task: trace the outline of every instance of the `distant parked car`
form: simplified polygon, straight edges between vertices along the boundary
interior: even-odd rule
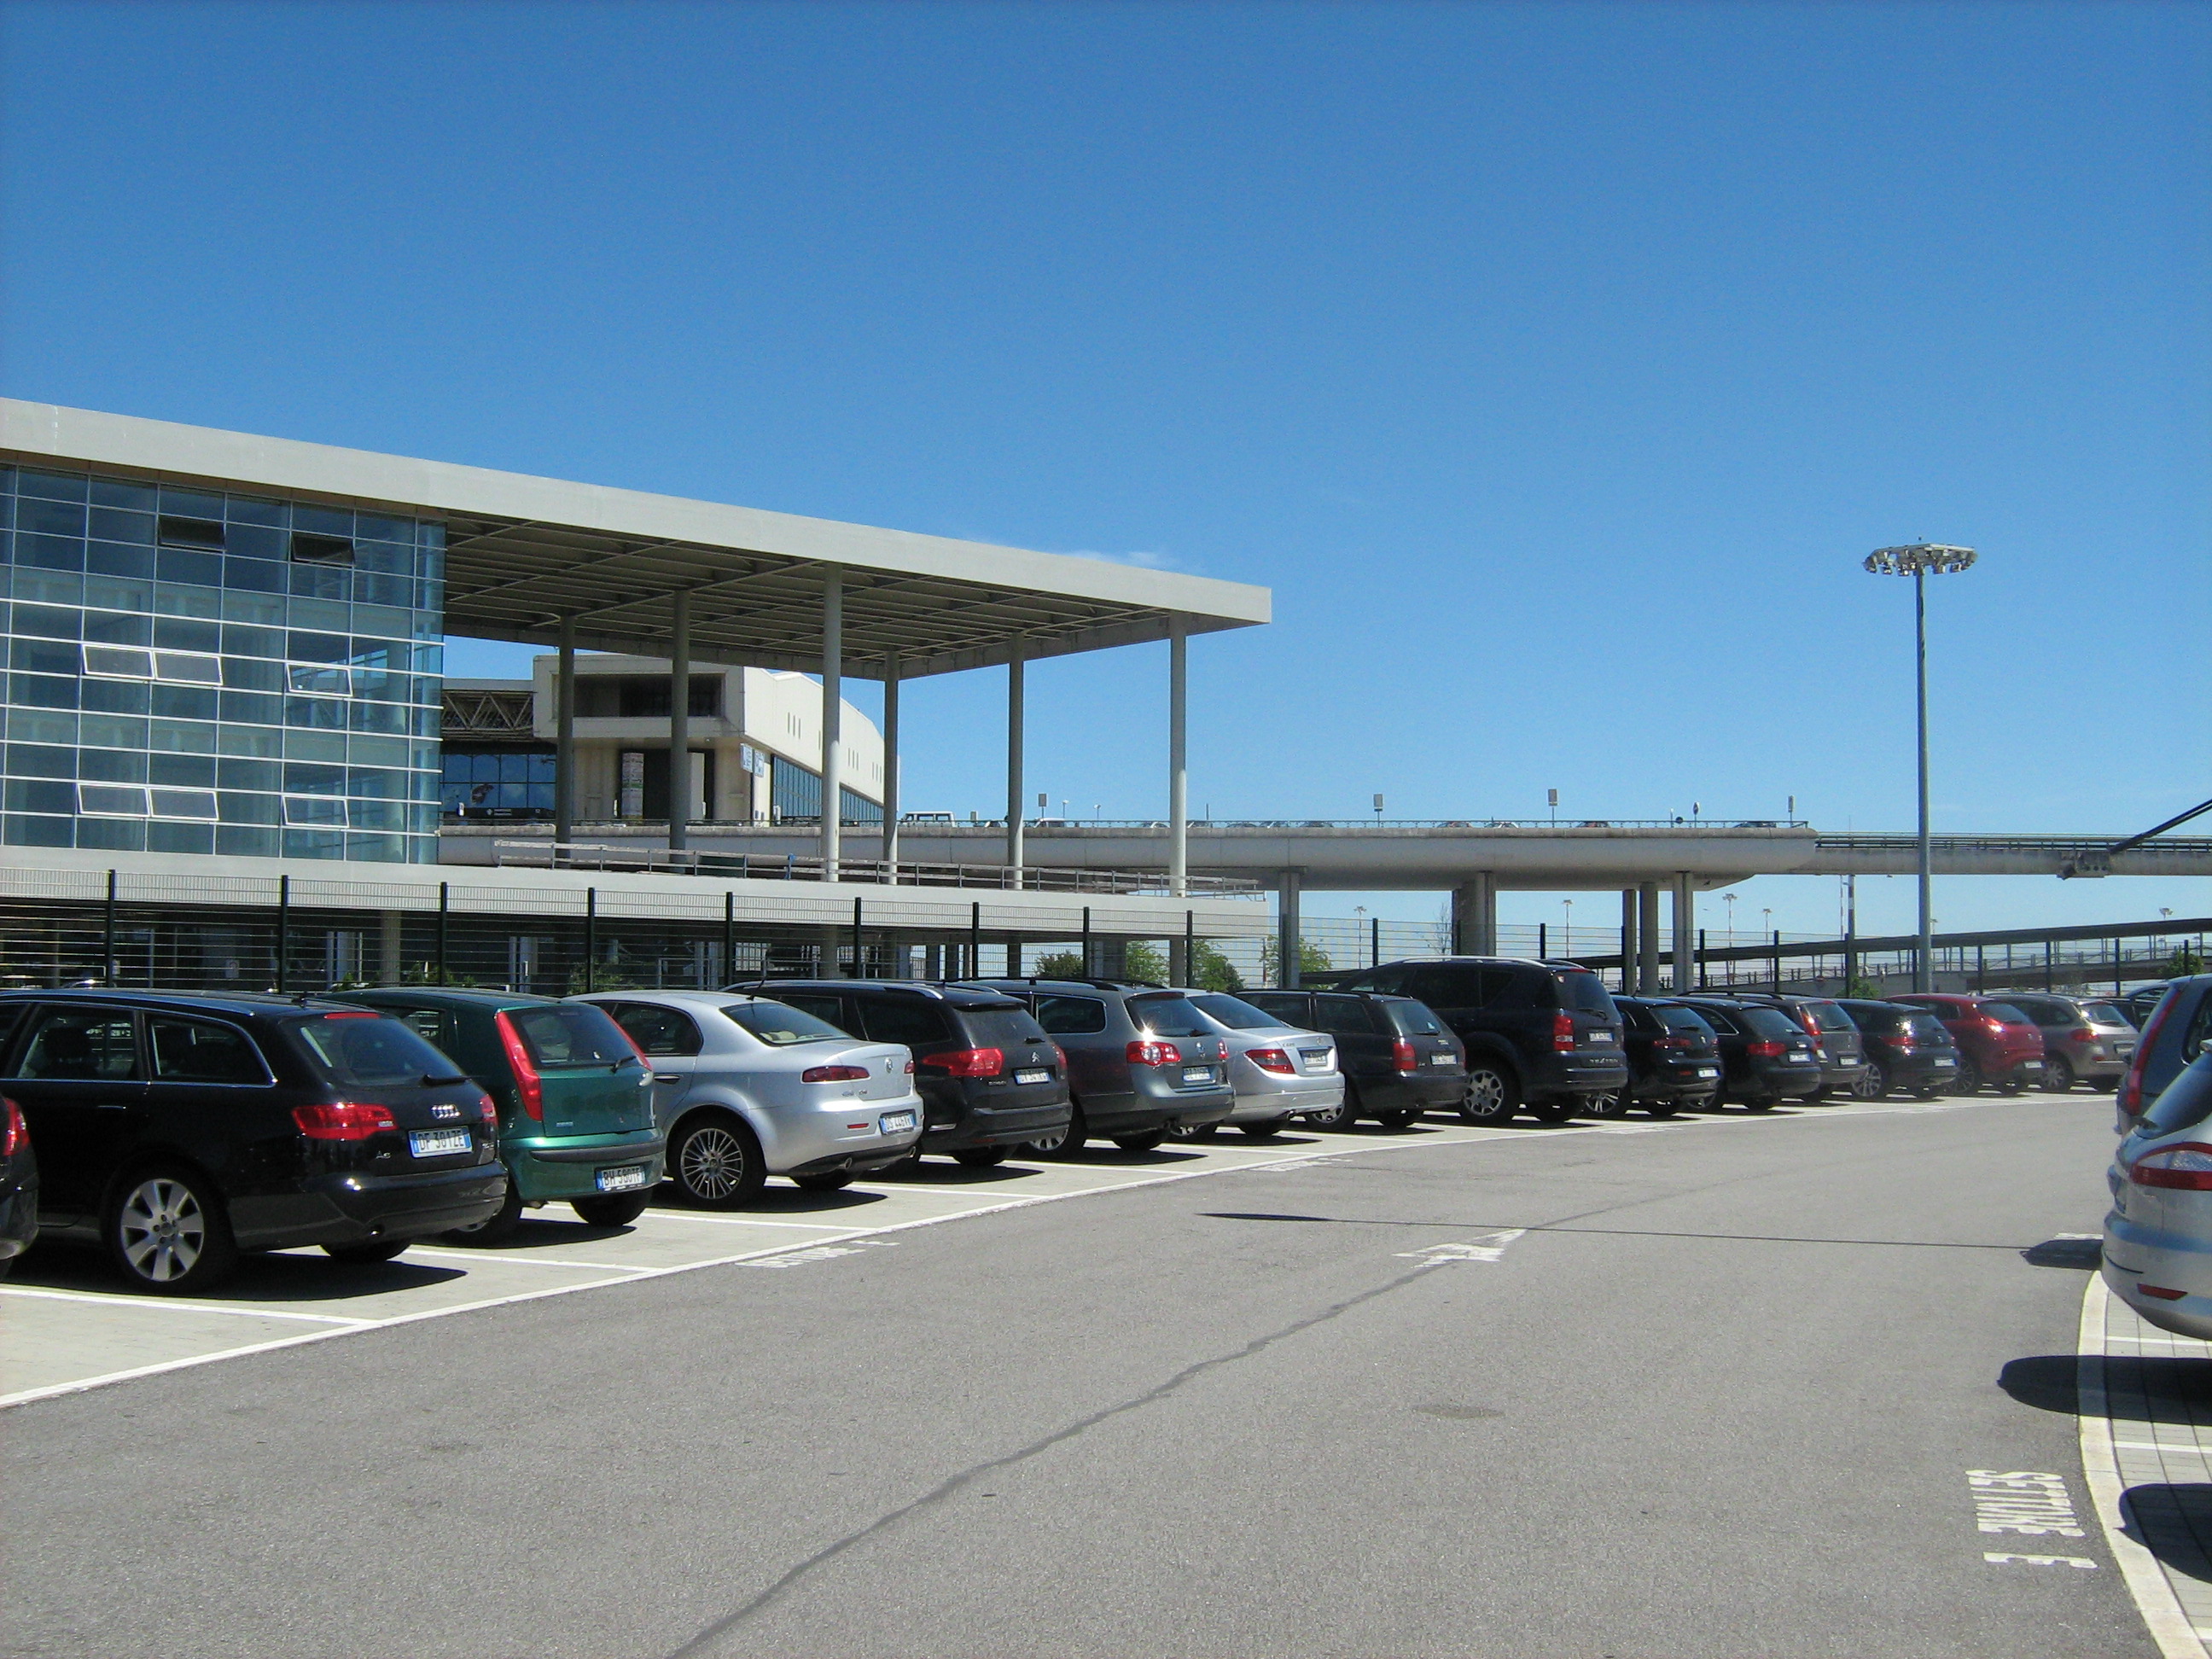
[[[1179,991],[1109,980],[1001,979],[969,981],[1027,1004],[1044,1031],[1067,1054],[1073,1111],[1066,1128],[1034,1137],[1028,1146],[1042,1154],[1073,1154],[1093,1136],[1111,1139],[1125,1151],[1149,1151],[1161,1145],[1171,1124],[1196,1128],[1225,1121],[1237,1100],[1227,1076],[1228,1049],[1218,1030]]]
[[[664,990],[608,993],[587,1000],[610,1010],[651,1054],[659,1120],[666,1124],[668,1172],[680,1196],[696,1207],[729,1211],[751,1201],[772,1173],[809,1190],[835,1190],[860,1175],[909,1158],[921,1137],[924,1103],[915,1089],[915,1062],[904,1045],[869,1042],[781,1000],[734,993]]]
[[[2000,1094],[2014,1095],[2042,1081],[2044,1044],[2041,1031],[2023,1012],[2003,999],[1959,994],[1902,993],[1893,1000],[1905,1005],[1928,1007],[1942,1021],[1960,1048],[1958,1093],[1974,1095],[1985,1081]]]
[[[2109,1290],[2151,1325],[2197,1340],[2212,1339],[2212,1054],[2198,1054],[2128,1127],[2107,1176],[2114,1203],[2105,1221],[2100,1272]]]
[[[1814,1039],[1820,1054],[1823,1069],[1820,1091],[1807,1098],[1818,1099],[1831,1092],[1856,1093],[1864,1070],[1864,1049],[1858,1028],[1835,999],[1783,994],[1734,993],[1735,1000],[1778,1007],[1798,1022]]]
[[[1845,999],[1838,1002],[1860,1030],[1866,1060],[1854,1095],[1862,1099],[1879,1099],[1900,1090],[1928,1101],[1950,1092],[1958,1085],[1960,1051],[1948,1030],[1932,1010],[1892,1002]]]
[[[1670,1117],[1685,1108],[1701,1109],[1715,1103],[1723,1085],[1723,1064],[1717,1038],[1712,1027],[1691,1006],[1660,998],[1616,995],[1613,1000],[1624,1018],[1624,1044],[1632,1079],[1622,1097],[1623,1105],[1638,1105],[1650,1117]]]
[[[344,1000],[390,1013],[451,1057],[498,1103],[501,1154],[510,1177],[505,1201],[496,1214],[453,1232],[450,1242],[489,1246],[512,1235],[527,1209],[564,1201],[585,1221],[602,1226],[625,1225],[641,1213],[662,1174],[664,1143],[654,1122],[650,1071],[635,1046],[599,1009],[528,994],[427,986],[374,988],[340,994]]]
[[[2041,1086],[2063,1093],[2081,1080],[2100,1089],[2114,1086],[2124,1073],[2137,1039],[2137,1028],[2116,1003],[2109,999],[2079,997],[2046,993],[2008,991],[1997,994],[2008,1004],[2017,1008],[2040,1029],[2045,1048]]]
[[[2185,1067],[2193,1063],[2212,1041],[2212,974],[2172,981],[2148,1018],[2118,1094],[2118,1129],[2124,1134],[2138,1115],[2149,1108]]]
[[[916,1086],[927,1106],[918,1154],[943,1152],[970,1168],[1000,1163],[1017,1146],[1064,1130],[1072,1112],[1065,1056],[1022,1002],[998,992],[896,981],[842,980],[770,980],[749,987],[871,1042],[902,1043],[915,1056]]]
[[[1351,1127],[1358,1110],[1338,1063],[1334,1042],[1325,1034],[1287,1022],[1276,1013],[1224,993],[1187,989],[1184,996],[1217,1030],[1226,1044],[1229,1075],[1237,1104],[1223,1121],[1261,1139],[1279,1133],[1296,1115],[1331,1127]],[[1169,1133],[1178,1139],[1210,1135],[1217,1126],[1186,1127],[1180,1124]]]
[[[1432,1109],[1465,1108],[1468,1081],[1463,1048],[1432,1011],[1410,998],[1373,993],[1328,990],[1265,990],[1243,993],[1243,1000],[1291,1024],[1326,1032],[1336,1045],[1338,1066],[1346,1082],[1345,1103],[1334,1121],[1319,1114],[1311,1119],[1325,1127],[1347,1127],[1366,1115],[1391,1128],[1402,1128]]]
[[[1696,1012],[1713,1030],[1723,1059],[1723,1076],[1715,1104],[1733,1102],[1754,1113],[1769,1110],[1785,1098],[1806,1099],[1819,1093],[1823,1071],[1814,1039],[1796,1019],[1772,1006],[1718,998],[1696,997],[1674,1000]]]
[[[15,1101],[0,1095],[0,1279],[5,1277],[15,1258],[34,1243],[38,1231],[37,1207],[39,1189],[36,1155],[30,1144],[27,1123]]]
[[[1449,957],[1400,961],[1343,977],[1339,987],[1411,997],[1431,1008],[1464,1046],[1468,1079],[1466,1114],[1473,1122],[1504,1122],[1525,1105],[1540,1121],[1555,1123],[1608,1105],[1629,1081],[1619,1011],[1600,977],[1577,965],[1522,958]]]
[[[224,1278],[241,1251],[316,1245],[343,1262],[386,1261],[420,1239],[497,1212],[509,1183],[499,1162],[490,1099],[450,1060],[397,1020],[331,1001],[244,994],[68,990],[0,994],[0,1090],[19,1107],[39,1161],[41,1232],[100,1243],[132,1287],[160,1294],[198,1295]]]
[[[2160,981],[2134,988],[2113,1000],[2139,1030],[2144,1026],[2172,981]]]

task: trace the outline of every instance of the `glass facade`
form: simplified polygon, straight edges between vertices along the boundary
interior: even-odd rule
[[[552,817],[555,809],[556,752],[549,747],[535,746],[528,748],[446,750],[442,764],[441,805],[444,814],[456,819],[478,817],[511,818]]]
[[[434,864],[439,817],[443,525],[248,494],[192,490],[106,472],[0,467],[0,621],[4,621],[0,839],[11,845]]]

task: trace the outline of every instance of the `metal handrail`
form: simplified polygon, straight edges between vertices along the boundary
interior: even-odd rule
[[[824,860],[812,854],[758,854],[702,848],[629,848],[603,843],[500,839],[492,843],[501,867],[552,868],[702,876],[730,879],[836,880],[917,887],[991,889],[1166,897],[1171,891],[1163,872],[936,863],[840,858],[834,876],[824,876]],[[1266,893],[1258,882],[1245,878],[1193,876],[1185,883],[1189,896],[1263,899]]]

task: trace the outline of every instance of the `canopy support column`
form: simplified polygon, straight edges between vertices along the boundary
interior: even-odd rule
[[[819,852],[823,881],[839,880],[842,823],[842,572],[833,568],[823,576],[821,738],[822,746]]]
[[[559,848],[573,841],[575,788],[574,720],[575,622],[573,613],[562,613],[559,618],[558,655],[556,690],[556,758],[554,842],[556,845],[555,866],[560,862]]]
[[[672,597],[670,675],[671,721],[668,754],[668,818],[667,845],[672,852],[686,848],[692,802],[689,735],[690,649],[690,592],[680,589]]]
[[[881,855],[884,866],[884,881],[896,884],[901,804],[900,775],[900,680],[902,663],[900,654],[895,651],[887,654],[883,684],[884,727],[883,830]]]
[[[1018,888],[1022,884],[1024,848],[1024,749],[1025,640],[1016,639],[1008,664],[1008,744],[1006,774],[1007,789],[1005,860],[1009,871],[1009,884]]]
[[[1169,871],[1170,895],[1186,897],[1188,890],[1188,870],[1187,673],[1187,623],[1179,614],[1170,619],[1170,829]]]

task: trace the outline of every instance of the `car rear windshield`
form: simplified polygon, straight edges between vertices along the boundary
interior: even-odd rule
[[[291,1028],[324,1079],[336,1085],[356,1087],[399,1087],[422,1084],[426,1079],[454,1079],[460,1074],[453,1062],[399,1020],[376,1013],[326,1015],[295,1023]]]
[[[1015,1001],[1003,1003],[961,1007],[954,1011],[971,1047],[1010,1050],[1018,1045],[1044,1039],[1043,1029],[1025,1006]]]
[[[2013,1005],[1997,1002],[1989,1002],[1980,1005],[1980,1011],[1984,1016],[2007,1024],[2033,1024],[2025,1012]]]
[[[1714,1034],[1712,1027],[1694,1011],[1685,1007],[1661,1006],[1650,1010],[1668,1029],[1710,1036]]]
[[[1736,1012],[1747,1027],[1756,1036],[1770,1039],[1806,1038],[1808,1035],[1802,1025],[1778,1009],[1761,1006],[1751,1006]]]
[[[1558,986],[1559,1004],[1562,1007],[1600,1015],[1609,1019],[1618,1019],[1618,1012],[1602,981],[1595,974],[1584,970],[1563,972],[1554,975]]]
[[[1384,1004],[1395,1029],[1402,1035],[1435,1036],[1443,1034],[1442,1024],[1433,1012],[1424,1005],[1411,1000]]]
[[[1917,1013],[1907,1017],[1906,1023],[1913,1036],[1919,1041],[1939,1043],[1948,1043],[1951,1040],[1948,1030],[1938,1018],[1932,1014]]]
[[[721,1012],[747,1032],[770,1046],[781,1047],[836,1039],[850,1040],[848,1034],[830,1023],[785,1004],[769,1000],[723,1006]]]
[[[2137,1132],[2148,1136],[2162,1136],[2199,1125],[2212,1115],[2212,1055],[2203,1055],[2184,1070],[2143,1115]]]
[[[1181,994],[1168,993],[1128,998],[1127,1009],[1133,1023],[1154,1035],[1164,1036],[1203,1036],[1210,1034],[1211,1029],[1192,1003]]]
[[[2090,1024],[2131,1028],[2132,1023],[2118,1007],[2109,1002],[2084,1003],[2081,1006],[2082,1018]]]
[[[1844,1010],[1837,1003],[1826,1001],[1815,1001],[1804,1004],[1822,1031],[1845,1032],[1855,1031],[1856,1028]]]
[[[1188,1001],[1222,1024],[1234,1030],[1279,1029],[1284,1024],[1281,1019],[1237,998],[1224,994],[1210,993],[1188,998]]]
[[[577,1004],[508,1008],[501,1011],[502,1018],[519,1034],[534,1066],[543,1070],[568,1067],[609,1066],[638,1060],[638,1051],[610,1016],[595,1006]]]

